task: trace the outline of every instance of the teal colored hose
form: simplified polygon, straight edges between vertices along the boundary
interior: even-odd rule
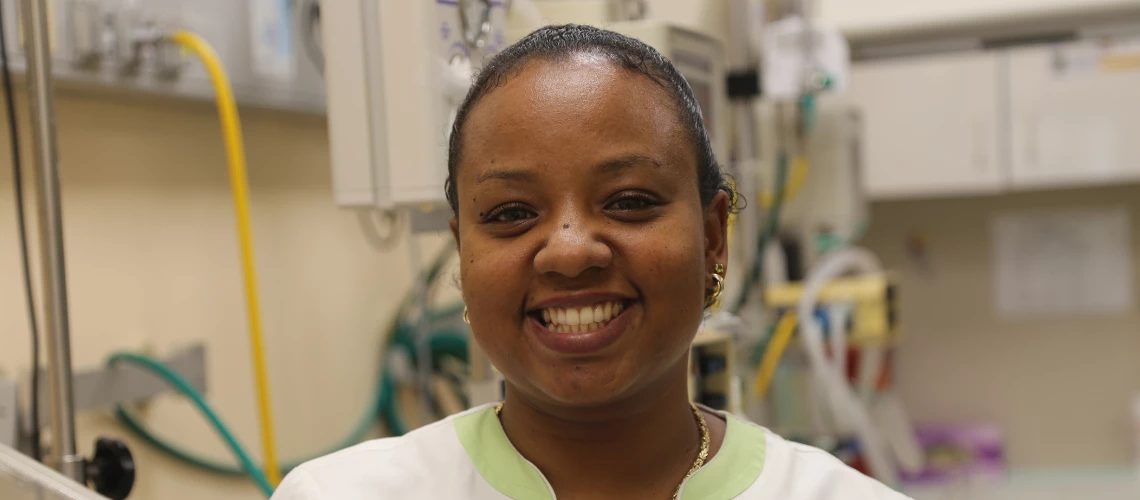
[[[180,392],[189,397],[199,411],[210,423],[217,432],[240,463],[242,472],[249,475],[267,497],[272,494],[273,489],[263,472],[253,461],[236,438],[195,388],[184,378],[166,365],[144,355],[125,353],[119,353],[112,356],[108,361],[108,366],[112,366],[122,363],[127,363],[142,367],[160,376]],[[120,405],[117,409],[121,419],[124,416],[131,417]],[[148,441],[156,444],[162,442],[153,436]],[[131,420],[137,428],[142,429],[133,418]],[[172,447],[159,446],[174,451]]]
[[[157,360],[139,354],[119,353],[109,358],[108,365],[127,363],[143,368],[161,378],[191,400],[225,442],[239,463],[241,467],[209,459],[185,450],[150,431],[131,412],[121,405],[116,407],[116,416],[127,429],[155,448],[191,466],[219,474],[234,476],[249,475],[268,498],[272,493],[272,489],[261,468],[256,465],[228,428],[199,392],[173,369]],[[367,438],[378,421],[383,420],[394,437],[407,433],[394,393],[396,384],[393,375],[385,369],[380,375],[373,399],[364,417],[341,442],[310,458],[280,465],[282,476],[305,461],[358,444]],[[467,362],[467,339],[463,329],[437,329],[429,339],[433,368],[438,370],[444,357],[452,357]],[[407,319],[415,299],[410,292],[405,298],[388,332],[388,348],[406,351],[413,362],[417,359],[416,353],[415,326]],[[436,282],[450,252],[446,250],[439,254],[423,278],[430,288]],[[462,304],[442,310],[431,311],[430,319],[433,323],[462,314]]]
[[[232,476],[249,475],[267,497],[273,491],[260,468],[252,460],[233,434],[195,388],[175,371],[163,363],[143,355],[128,353],[120,353],[112,356],[108,362],[108,367],[123,363],[132,364],[149,371],[158,376],[191,400],[225,442],[241,465],[237,466],[215,460],[184,450],[150,431],[131,412],[121,405],[116,407],[116,416],[127,429],[149,444],[180,461],[207,471]],[[392,435],[398,436],[407,433],[407,428],[402,420],[395,397],[395,381],[391,373],[385,370],[381,378],[376,394],[365,415],[347,437],[328,449],[309,458],[282,464],[281,471],[283,476],[304,462],[357,444],[367,439],[378,419],[386,421]],[[439,366],[443,357],[448,356],[467,362],[467,341],[461,331],[445,331],[438,332],[430,339],[434,366]],[[407,350],[410,359],[415,359],[413,327],[405,323],[395,332],[390,348]]]

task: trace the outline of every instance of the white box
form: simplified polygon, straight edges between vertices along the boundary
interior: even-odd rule
[[[468,57],[476,65],[505,45],[505,12],[502,3],[471,0],[472,5],[487,5],[490,10],[491,29],[481,46],[465,43],[458,3],[452,0],[339,0],[323,3],[322,19],[326,51],[326,76],[330,148],[336,202],[342,206],[391,208],[399,205],[416,206],[444,204],[443,184],[446,178],[447,143],[454,106],[458,104],[454,89],[449,93],[444,71],[450,62]]]

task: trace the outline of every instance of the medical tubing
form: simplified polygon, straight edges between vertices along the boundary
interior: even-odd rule
[[[273,486],[280,482],[279,468],[277,462],[272,410],[260,311],[250,211],[248,177],[240,121],[231,86],[221,62],[213,49],[203,38],[189,31],[179,30],[172,35],[171,40],[198,56],[207,70],[214,89],[218,112],[224,139],[231,188],[239,238],[240,255],[249,330],[249,338],[253,363],[261,437],[267,479]]]
[[[861,273],[881,272],[882,265],[870,251],[859,248],[850,248],[823,255],[805,280],[799,306],[800,323],[799,334],[816,380],[824,384],[826,396],[834,412],[844,414],[855,430],[873,475],[888,485],[897,482],[897,472],[891,463],[886,447],[872,423],[867,408],[861,403],[845,380],[834,370],[828,368],[822,329],[813,315],[819,295],[826,283],[850,271]]]
[[[847,324],[851,314],[848,304],[838,304],[828,308],[827,315],[829,330],[828,335],[834,368],[839,377],[847,377]]]
[[[782,203],[786,204],[794,200],[801,191],[804,185],[810,170],[810,165],[806,157],[802,155],[797,155],[792,159],[787,180],[783,188],[782,199]],[[764,192],[760,196],[761,204],[761,208],[766,209],[770,209],[773,205],[776,194]]]
[[[777,234],[780,215],[784,201],[785,190],[789,165],[789,159],[786,152],[780,152],[777,157],[775,197],[771,208],[768,212],[767,220],[764,228],[757,243],[756,257],[746,279],[746,283],[732,310],[735,314],[739,314],[748,301],[755,285],[761,285],[764,270],[763,266],[765,251],[768,244]]]
[[[284,475],[306,461],[358,444],[366,439],[380,418],[384,418],[392,435],[403,435],[408,431],[399,415],[394,396],[395,382],[391,374],[385,371],[381,376],[373,399],[366,414],[347,436],[337,444],[307,458],[293,461],[281,465],[280,474]],[[116,416],[127,429],[149,444],[178,460],[198,468],[223,475],[238,476],[249,474],[245,458],[249,454],[239,444],[236,450],[231,445],[231,450],[242,466],[237,466],[207,458],[179,447],[151,431],[130,411],[121,404],[115,407]],[[161,378],[192,401],[205,414],[215,416],[209,420],[212,427],[228,444],[237,444],[237,440],[205,400],[204,396],[178,375],[175,370],[159,361],[132,353],[119,353],[112,357],[108,365],[123,363],[135,364]],[[454,330],[442,330],[436,332],[431,339],[433,355],[440,358],[445,355],[465,360],[467,352],[466,338],[462,332]],[[410,349],[409,354],[414,356],[414,336],[412,325],[403,323],[393,335],[391,348]],[[440,359],[433,359],[433,365],[438,365]],[[255,471],[263,475],[257,466],[253,466]]]
[[[282,477],[301,463],[358,443],[364,440],[378,420],[384,419],[392,436],[404,435],[407,431],[396,403],[394,377],[385,369],[379,378],[378,385],[368,411],[356,428],[338,445],[334,445],[326,452],[281,466]],[[120,405],[116,410],[117,417],[126,428],[154,447],[180,461],[197,468],[225,475],[238,476],[247,474],[245,468],[215,461],[189,452],[151,432],[130,412]],[[388,347],[402,349],[408,352],[411,359],[416,359],[416,345],[413,327],[409,320],[413,297],[410,292],[404,299],[386,335]],[[446,355],[467,361],[467,336],[460,330],[436,329],[431,342],[433,357],[433,366],[439,366],[439,359]],[[436,256],[431,265],[421,278],[431,290],[439,278],[448,259],[454,252],[446,249]],[[462,303],[433,311],[433,322],[441,324],[463,312]],[[174,386],[193,400],[209,408],[201,394],[196,392],[192,386]],[[225,426],[215,426],[215,431],[221,435],[232,434]],[[152,370],[158,376],[163,377],[163,370]],[[221,424],[220,418],[216,423]]]
[[[756,373],[753,385],[753,393],[761,400],[765,398],[770,387],[774,374],[787,347],[796,330],[798,319],[795,312],[789,311],[783,314],[776,327]]]
[[[241,464],[243,472],[249,475],[267,497],[272,494],[273,488],[265,475],[257,467],[236,438],[195,388],[179,374],[162,363],[141,354],[125,353],[116,353],[109,358],[107,365],[112,367],[122,363],[131,364],[145,369],[159,376],[191,400],[196,408],[209,422]],[[121,418],[127,417],[126,421],[135,422],[131,415],[120,405],[117,409]],[[159,440],[146,439],[155,445]]]

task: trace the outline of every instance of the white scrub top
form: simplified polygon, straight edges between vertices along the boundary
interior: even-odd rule
[[[307,463],[290,472],[276,491],[271,500],[386,500],[390,499],[523,500],[555,500],[554,491],[538,469],[514,449],[494,412],[494,405],[483,405],[416,430],[401,437],[374,440]],[[822,450],[784,440],[768,430],[728,414],[716,412],[724,417],[728,425],[723,445],[713,459],[682,484],[679,500],[905,500],[904,496],[849,467]]]

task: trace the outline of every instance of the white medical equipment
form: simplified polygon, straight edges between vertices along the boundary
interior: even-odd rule
[[[726,75],[724,49],[716,38],[696,30],[654,20],[638,20],[610,23],[603,27],[637,39],[655,48],[670,60],[689,84],[704,116],[705,124],[715,155],[722,162],[727,161],[730,132],[726,85]]]
[[[879,273],[883,269],[877,258],[867,250],[852,248],[828,254],[822,257],[804,282],[804,288],[798,309],[800,321],[799,335],[817,381],[822,383],[829,408],[835,417],[839,427],[851,430],[859,439],[861,448],[875,477],[886,484],[896,484],[898,476],[897,468],[887,443],[871,418],[870,411],[844,378],[842,373],[828,359],[823,332],[814,315],[819,294],[823,287],[830,281],[852,271],[860,273]],[[844,357],[841,353],[835,353],[836,360]]]
[[[638,9],[628,6],[639,2],[616,2],[608,0],[547,0],[538,2],[516,2],[521,11],[524,5],[538,12],[529,16],[551,24],[575,23],[594,25],[635,38],[656,49],[672,62],[689,84],[701,108],[714,153],[720,162],[726,162],[729,157],[730,120],[726,87],[725,47],[717,38],[706,33],[686,27],[650,19],[630,19],[630,12]],[[517,41],[535,28],[533,19],[522,20],[520,15],[512,15],[509,33],[511,41]]]
[[[322,4],[326,55],[326,80],[330,149],[336,202],[341,206],[386,209],[403,206],[443,205],[443,187],[447,174],[447,142],[454,111],[469,87],[472,69],[505,46],[505,6],[490,0],[422,0],[410,1],[338,0]]]

